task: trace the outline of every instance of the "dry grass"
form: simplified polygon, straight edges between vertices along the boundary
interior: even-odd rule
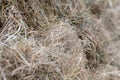
[[[111,13],[113,16],[115,21],[119,19],[115,17],[118,13],[113,11],[114,7],[117,10],[119,6],[116,6],[117,0],[105,0],[107,1],[101,0],[0,0],[0,56],[0,80],[102,80],[119,80],[120,74],[118,67],[111,65],[111,60],[110,62],[111,57],[108,53],[108,49],[105,42],[111,43],[111,38],[109,34],[109,30],[113,32],[113,34],[118,35],[116,31],[113,27],[113,25],[120,25],[115,22],[111,19]],[[116,65],[120,65],[114,62],[112,63]],[[102,35],[105,33],[107,35]],[[113,55],[112,58],[113,60]]]

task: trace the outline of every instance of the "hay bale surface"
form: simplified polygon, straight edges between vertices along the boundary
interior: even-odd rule
[[[111,7],[109,0],[103,1],[105,0],[96,0],[98,1],[92,0],[52,0],[0,0],[0,80],[102,80],[118,80],[120,75],[114,75],[119,73],[116,67],[109,65],[107,65],[109,62],[108,54],[105,42],[111,40],[110,35],[102,35],[106,32],[105,30],[109,25],[113,29],[109,21],[112,19],[107,16],[106,15],[104,19],[104,14],[108,15],[107,14],[107,8]],[[118,18],[114,18],[115,20]]]

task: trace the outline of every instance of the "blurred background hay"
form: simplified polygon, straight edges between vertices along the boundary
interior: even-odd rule
[[[120,29],[119,28],[119,6],[120,2],[116,0],[0,0],[0,80],[102,80],[119,80],[120,76],[120,72],[119,53],[120,46],[118,45],[120,42],[119,33]]]

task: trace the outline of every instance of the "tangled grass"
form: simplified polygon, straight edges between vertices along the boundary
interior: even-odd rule
[[[110,0],[96,0],[98,1],[92,0],[0,0],[0,27],[0,80],[102,80],[118,80],[118,74],[116,78],[109,79],[110,75],[113,73],[119,74],[116,68],[107,65],[108,62],[105,41],[106,41],[105,36],[102,35],[102,31],[105,31],[99,27],[104,27],[108,25],[104,23],[105,19],[103,17],[107,8],[113,7],[112,3],[115,3]],[[108,70],[114,71],[116,72],[112,72]],[[103,76],[105,72],[106,76]]]

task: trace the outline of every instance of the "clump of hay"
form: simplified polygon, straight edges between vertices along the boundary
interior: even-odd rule
[[[36,38],[26,38],[22,36],[17,34],[16,38],[14,38],[8,40],[10,41],[5,44],[1,43],[1,47],[3,48],[1,54],[1,67],[4,72],[5,76],[11,80],[14,79],[20,80],[23,79],[27,80],[29,79],[33,80],[34,79],[41,79],[39,80],[47,79],[54,80],[59,79],[57,80],[72,79],[82,79],[87,80],[87,71],[85,68],[85,55],[83,51],[85,49],[82,47],[81,40],[79,40],[76,34],[76,33],[69,24],[61,23],[60,24],[56,24],[50,29],[48,33],[50,33],[44,39],[42,38],[44,42],[45,44],[44,44],[39,42],[39,39],[37,42]],[[47,43],[48,43],[47,46],[45,45]]]
[[[56,0],[35,0],[37,1],[31,0],[10,0],[7,2],[2,1],[4,2],[1,4],[5,6],[2,7],[2,17],[0,17],[2,25],[1,31],[0,34],[0,70],[1,72],[0,79],[7,80],[38,80],[36,79],[43,80],[88,80],[93,72],[94,72],[99,68],[100,68],[103,63],[105,63],[105,56],[103,42],[102,38],[100,38],[99,32],[96,31],[96,28],[94,24],[94,21],[91,16],[93,13],[86,9],[86,5],[81,1],[77,0],[71,1],[65,0],[61,0],[57,2]],[[96,16],[100,15],[100,17],[101,13]]]

